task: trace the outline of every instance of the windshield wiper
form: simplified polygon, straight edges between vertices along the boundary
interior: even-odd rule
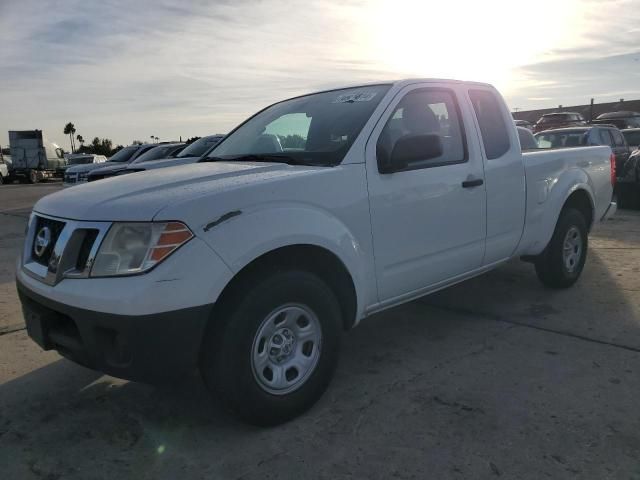
[[[291,165],[299,165],[312,166],[313,164],[289,156],[276,154],[247,154],[243,155],[226,157],[207,157],[200,160],[200,162],[232,161],[266,162],[267,163],[285,163]]]

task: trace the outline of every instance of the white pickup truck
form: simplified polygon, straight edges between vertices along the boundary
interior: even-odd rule
[[[243,122],[199,163],[118,177],[55,193],[38,201],[30,218],[24,250],[18,261],[17,282],[29,334],[43,349],[54,349],[76,362],[119,377],[149,382],[199,369],[206,383],[241,419],[258,424],[273,424],[292,418],[311,406],[325,391],[336,366],[342,333],[368,316],[486,272],[517,256],[532,261],[542,283],[553,288],[570,287],[579,277],[587,257],[587,233],[616,210],[612,199],[613,161],[609,147],[572,148],[522,154],[515,125],[500,94],[488,84],[442,80],[407,80],[326,91],[278,102]]]

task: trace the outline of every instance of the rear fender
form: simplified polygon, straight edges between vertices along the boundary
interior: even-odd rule
[[[591,204],[592,211],[595,211],[594,190],[589,177],[584,170],[574,168],[564,172],[556,179],[549,178],[537,181],[535,185],[530,186],[527,196],[527,220],[525,224],[525,231],[519,255],[537,255],[543,251],[551,239],[561,212],[569,198],[574,193],[581,190],[586,193]],[[595,219],[587,219],[588,222]]]

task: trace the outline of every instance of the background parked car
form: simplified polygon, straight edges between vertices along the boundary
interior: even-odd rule
[[[185,143],[164,143],[155,145],[155,146],[129,163],[113,165],[95,170],[89,173],[87,180],[88,182],[99,180],[117,175],[131,165],[139,163],[174,157],[185,147]]]
[[[640,149],[640,128],[632,128],[630,129],[621,130],[621,132],[625,138],[625,140],[629,146],[632,151]]]
[[[629,111],[619,111],[615,112],[610,112],[599,115],[596,119],[591,122],[594,124],[611,124],[620,129],[635,128],[640,128],[640,113]]]
[[[603,145],[610,146],[616,157],[616,166],[620,168],[629,157],[631,151],[619,129],[612,126],[598,125],[599,126],[577,127],[550,130],[541,132],[535,135],[539,148],[558,148]]]
[[[86,182],[89,172],[101,168],[114,165],[121,166],[125,165],[149,150],[157,146],[153,144],[143,144],[141,145],[134,145],[128,146],[122,149],[109,158],[107,162],[103,163],[91,163],[72,166],[66,169],[64,173],[64,181],[63,185],[67,187]]]
[[[118,176],[137,172],[175,166],[183,165],[197,162],[202,156],[218,144],[224,138],[223,134],[210,135],[212,136],[203,137],[187,146],[177,154],[175,158],[164,159],[152,161],[135,161],[128,165],[126,169],[116,172]]]
[[[520,144],[523,151],[527,150],[538,149],[539,147],[535,137],[531,131],[527,128],[518,126],[517,128]]]
[[[530,130],[533,130],[534,125],[530,122],[525,120],[514,120],[515,124],[519,127],[523,127]]]
[[[60,166],[57,170],[58,176],[64,176],[64,173],[71,167],[76,165],[80,165],[103,164],[107,162],[107,158],[103,155],[87,154],[71,154],[66,156],[67,164]]]
[[[616,171],[616,192],[620,208],[635,208],[638,204],[640,188],[640,166],[638,161],[640,157],[632,161],[631,151],[621,131],[614,126],[604,125],[578,127],[545,131],[535,135],[537,141],[540,148],[553,148],[576,147],[598,145],[606,145],[610,147],[615,157]]]
[[[581,114],[574,112],[559,112],[557,113],[551,113],[543,115],[535,124],[533,130],[536,133],[546,130],[564,127],[587,125],[587,123],[584,119]]]

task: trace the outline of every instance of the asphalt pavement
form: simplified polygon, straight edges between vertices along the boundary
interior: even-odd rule
[[[10,479],[265,479],[269,478],[466,479],[510,478],[640,479],[640,420],[638,414],[640,381],[640,212],[622,211],[591,237],[588,262],[579,284],[567,291],[551,291],[540,286],[530,265],[515,260],[490,273],[422,299],[371,317],[344,337],[343,353],[337,375],[326,394],[311,411],[286,425],[262,430],[236,422],[213,401],[196,374],[178,384],[156,387],[114,379],[73,364],[53,352],[42,352],[26,335],[13,282],[16,255],[21,247],[26,219],[36,199],[61,187],[44,184],[0,186],[0,473],[0,477]]]

